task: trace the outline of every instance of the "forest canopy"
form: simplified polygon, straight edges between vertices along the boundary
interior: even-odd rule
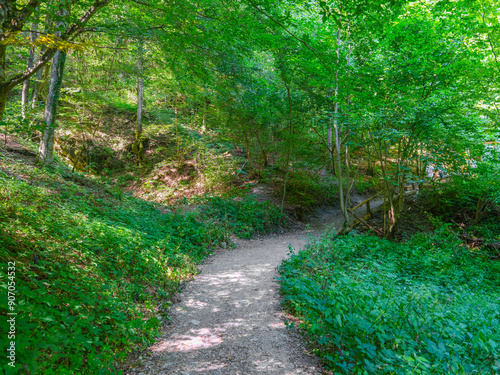
[[[230,247],[232,239],[282,232],[289,221],[302,221],[319,206],[339,207],[344,225],[281,265],[281,280],[287,308],[298,316],[331,368],[377,373],[377,368],[412,369],[416,359],[396,351],[372,358],[372,347],[360,347],[343,356],[338,353],[357,342],[356,328],[344,343],[345,320],[359,321],[343,304],[338,315],[333,313],[334,300],[394,301],[391,317],[408,307],[404,285],[392,283],[394,274],[414,287],[414,297],[425,301],[424,288],[431,288],[437,305],[448,296],[442,285],[464,288],[453,309],[466,326],[475,310],[462,308],[471,295],[497,296],[497,260],[500,255],[500,4],[498,0],[183,0],[2,0],[0,8],[0,259],[18,262],[25,275],[22,286],[30,311],[25,330],[38,329],[23,345],[35,352],[22,358],[27,367],[44,370],[59,367],[70,372],[82,365],[88,373],[115,369],[128,353],[151,342],[159,328],[156,311],[166,311],[180,284],[196,274],[196,266],[218,246]],[[485,368],[498,371],[497,329],[484,329],[484,339],[462,336],[471,342],[453,351],[454,360],[476,349],[466,365],[439,363],[438,370]],[[429,349],[434,359],[443,357],[439,341],[428,345],[419,339],[415,327],[437,311],[430,301],[422,313],[416,312],[406,328],[415,352]],[[371,345],[372,326],[393,339],[402,326],[386,326],[375,317],[363,334]],[[379,284],[378,271],[392,296],[383,300],[364,292]],[[488,285],[467,283],[464,269],[484,275]],[[418,236],[407,233],[409,215],[416,211],[424,224],[415,219]],[[259,183],[269,188],[261,202],[248,195]],[[68,316],[79,324],[60,328],[54,338],[47,333]],[[492,303],[478,322],[494,321],[498,305]],[[59,339],[78,354],[70,358],[56,348]],[[345,291],[334,292],[327,289],[345,275]],[[357,312],[367,321],[373,317],[367,301]],[[97,320],[94,326],[80,318],[87,314]],[[389,357],[403,362],[385,367]],[[428,340],[438,325],[429,323]],[[361,285],[357,279],[363,271],[368,275]],[[367,359],[366,367],[358,368],[359,358]],[[101,303],[99,287],[108,290]],[[481,308],[481,297],[470,299]],[[454,330],[445,337],[454,343]],[[480,332],[482,323],[469,325]],[[76,301],[65,307],[64,298]]]

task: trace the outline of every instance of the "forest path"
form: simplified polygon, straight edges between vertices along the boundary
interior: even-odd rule
[[[180,295],[181,301],[171,308],[172,323],[164,330],[163,335],[151,349],[151,354],[143,358],[143,366],[129,370],[127,374],[177,374],[181,375],[208,374],[246,375],[261,374],[326,374],[314,356],[307,354],[304,342],[296,330],[286,330],[278,293],[277,266],[290,254],[289,245],[296,252],[308,242],[308,235],[319,235],[324,224],[319,215],[316,228],[250,240],[238,240],[238,248],[220,250],[200,267],[201,273],[187,285]],[[328,209],[328,223],[338,228],[343,221],[339,210]]]

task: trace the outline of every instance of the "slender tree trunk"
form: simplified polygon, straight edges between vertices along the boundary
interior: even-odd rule
[[[136,138],[140,138],[142,135],[143,130],[142,121],[143,108],[144,90],[144,85],[143,78],[139,76],[138,81],[138,100],[137,117],[136,134]],[[142,60],[139,64],[141,73],[142,75]]]
[[[23,82],[21,101],[21,106],[22,118],[25,119],[26,115],[26,107],[29,99],[30,77]],[[35,47],[32,45],[30,49],[29,56],[27,62],[27,68],[28,70],[32,68],[34,64],[35,51]],[[32,25],[30,36],[30,41],[33,42],[36,40],[36,33],[38,26],[37,20]]]
[[[139,43],[139,47],[138,54],[139,52],[138,67],[137,92],[138,92],[137,101],[137,119],[135,136],[135,140],[132,148],[137,157],[137,163],[141,164],[145,161],[144,154],[144,146],[142,133],[143,131],[142,121],[143,111],[144,84],[143,77],[143,43],[142,39]]]
[[[293,151],[292,146],[288,148],[285,169],[286,172],[285,175],[282,200],[281,205],[281,214],[283,214],[283,210],[286,193],[288,178],[290,170],[290,158]],[[285,82],[284,82],[287,92],[288,101],[289,107],[289,130],[290,142],[293,132],[293,126],[292,109],[291,94],[289,85]]]
[[[138,101],[137,116],[136,137],[140,137],[142,134],[142,124],[143,102],[144,93],[143,70],[143,43],[142,39],[139,43],[139,47],[138,72],[139,73],[138,78]]]
[[[205,96],[204,98],[204,108],[202,120],[202,134],[204,134],[206,130],[206,125],[207,111],[208,107],[207,104],[207,100]]]
[[[334,118],[333,125],[335,137],[336,161],[337,172],[339,191],[341,210],[344,216],[344,220],[343,229],[346,229],[350,222],[349,215],[346,205],[346,199],[344,195],[343,187],[343,183],[341,163],[341,159],[340,146],[341,146],[340,135],[338,120],[338,115],[339,111],[337,98],[339,89],[338,84],[338,68],[335,74],[335,99],[336,101],[334,107]],[[339,63],[339,55],[340,35],[341,31],[339,27],[337,30],[337,46],[336,50],[337,60],[337,67]]]
[[[33,89],[31,103],[32,108],[34,109],[38,100],[39,92],[40,87],[42,79],[43,69],[41,69],[37,72],[36,76],[35,81],[33,85]]]
[[[334,158],[334,153],[332,141],[332,127],[330,126],[328,126],[327,133],[327,144],[328,150],[329,156],[328,154],[329,159],[328,168],[332,170],[333,171],[335,171]]]
[[[6,69],[5,63],[6,45],[1,43],[0,44],[0,84],[5,82],[6,76],[5,67]],[[9,91],[2,85],[0,85],[0,121],[2,121],[5,108],[7,95]]]
[[[50,83],[44,115],[45,128],[40,145],[37,161],[45,165],[51,164],[53,161],[54,139],[56,126],[56,118],[58,105],[59,103],[60,91],[63,79],[63,75],[66,59],[66,50],[58,50],[54,56],[52,66]],[[62,28],[65,24],[65,17],[69,14],[69,10],[62,5],[58,13],[62,19],[57,28]],[[56,32],[56,36],[60,37],[60,32]]]
[[[39,93],[43,77],[43,72],[47,69],[49,65],[48,64],[43,67],[43,68],[38,70],[36,74],[33,86],[31,101],[31,107],[34,109],[36,106],[37,102],[39,98]],[[46,26],[45,24],[45,32],[48,33],[51,27],[52,23],[51,19]],[[45,53],[46,49],[44,46],[42,46],[39,53],[39,59]]]
[[[44,115],[45,128],[39,149],[38,159],[42,164],[46,165],[53,162],[54,136],[55,135],[56,123],[55,123],[61,88],[66,57],[66,51],[61,50],[56,53],[53,60],[50,85]]]
[[[253,177],[254,173],[251,158],[251,150],[250,139],[249,141],[247,130],[242,125],[242,130],[246,148],[247,152],[247,157],[249,168],[249,175]]]

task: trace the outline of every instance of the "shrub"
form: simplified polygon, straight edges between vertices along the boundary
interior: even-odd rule
[[[284,184],[284,176],[279,180],[275,182],[275,191],[276,195],[279,200],[283,200],[283,194],[285,191],[285,202],[292,207],[300,207],[305,212],[317,206],[325,204],[338,204],[337,184],[335,185],[333,177],[327,176],[322,177],[309,171],[304,171],[298,170],[296,171],[291,171],[286,181],[286,190]]]
[[[279,227],[285,223],[284,218],[279,208],[267,201],[263,202],[256,201],[255,197],[249,196],[240,200],[226,199],[215,197],[203,198],[202,214],[206,217],[214,219],[220,224],[227,227],[240,238],[250,238],[255,234],[264,234],[276,231]]]

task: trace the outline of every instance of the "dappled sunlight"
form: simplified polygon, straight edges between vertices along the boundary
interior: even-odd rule
[[[273,358],[269,358],[261,360],[260,359],[253,362],[257,370],[264,371],[262,372],[268,371],[273,368],[280,369],[278,368],[283,368],[286,366],[280,361],[278,361]]]
[[[158,374],[186,373],[191,374],[308,374],[317,373],[306,357],[291,355],[290,337],[285,326],[277,297],[276,264],[287,252],[289,242],[282,238],[265,245],[260,242],[248,248],[222,254],[220,262],[203,265],[200,273],[186,288],[180,295],[181,301],[173,308],[174,316],[172,330],[167,330],[166,335],[150,349],[158,365]]]
[[[199,301],[192,299],[190,299],[186,301],[185,304],[187,307],[201,309],[207,307],[208,305],[207,303]]]
[[[285,329],[286,327],[284,323],[282,322],[277,322],[279,323],[275,323],[269,324],[269,327],[272,329]]]
[[[226,363],[201,362],[198,362],[195,367],[190,370],[192,371],[199,372],[212,371],[221,369],[228,366],[227,365]]]
[[[204,349],[218,345],[222,343],[221,333],[208,329],[204,329],[200,330],[189,330],[190,335],[182,335],[173,337],[168,340],[162,341],[150,348],[152,352],[183,352]]]
[[[176,307],[176,311],[197,320],[185,320],[185,332],[170,336],[151,347],[151,351],[158,354],[200,352],[210,350],[221,345],[233,345],[224,338],[239,339],[236,341],[255,341],[255,335],[261,334],[265,337],[270,331],[285,330],[285,325],[281,322],[272,321],[262,325],[261,312],[252,307],[260,303],[262,299],[270,297],[274,292],[272,288],[261,288],[259,283],[260,277],[264,274],[268,274],[270,278],[274,268],[268,263],[249,265],[238,265],[242,270],[229,270],[212,274],[201,274],[197,279],[201,286],[200,290],[185,297],[182,303]],[[270,359],[253,364],[258,368],[278,365]],[[214,369],[225,366],[211,363],[198,367],[205,370],[214,365]],[[213,321],[199,322],[200,317],[207,316],[213,314]],[[226,315],[226,319],[219,321],[218,313]],[[231,318],[227,320],[227,312],[231,311]],[[235,294],[240,297],[235,300]],[[263,311],[268,311],[267,306]],[[258,339],[263,341],[263,336]],[[196,372],[201,370],[191,369]]]

